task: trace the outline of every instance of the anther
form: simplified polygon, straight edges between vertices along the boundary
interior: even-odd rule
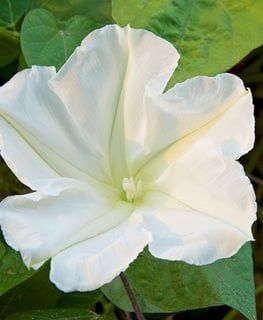
[[[128,178],[123,178],[122,185],[124,192],[125,190],[126,195],[126,199],[131,202],[133,201],[141,195],[142,191],[142,181],[140,180],[136,183],[132,177]]]

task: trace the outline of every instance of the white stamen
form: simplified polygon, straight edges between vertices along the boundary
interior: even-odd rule
[[[132,201],[140,196],[142,191],[142,182],[140,179],[136,184],[132,177],[128,178],[123,178],[122,185],[123,189],[125,192],[127,201]]]

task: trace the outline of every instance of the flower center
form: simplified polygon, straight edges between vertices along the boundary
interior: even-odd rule
[[[136,183],[132,177],[128,178],[123,178],[122,185],[124,191],[126,196],[127,201],[132,202],[142,194],[142,181],[140,180]]]

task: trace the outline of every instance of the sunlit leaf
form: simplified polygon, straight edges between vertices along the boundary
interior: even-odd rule
[[[46,9],[55,14],[56,18],[60,20],[66,20],[71,17],[75,15],[85,15],[90,19],[100,23],[103,25],[109,23],[113,21],[111,15],[111,1],[109,0],[63,0],[63,6],[61,0],[54,0],[50,1],[42,0],[31,0],[31,8],[42,8]]]
[[[263,1],[259,0],[228,0],[214,1],[206,0],[202,1],[188,0],[133,0],[129,1],[123,0],[112,0],[113,12],[113,17],[117,23],[123,26],[129,24],[134,27],[147,29],[165,38],[175,45],[181,54],[181,58],[179,66],[174,75],[173,82],[181,81],[196,75],[213,75],[227,70],[239,61],[253,49],[257,47],[263,43],[263,21],[262,17],[263,5]]]

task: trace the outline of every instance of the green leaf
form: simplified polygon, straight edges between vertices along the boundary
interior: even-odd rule
[[[75,48],[79,45],[81,41],[89,32],[95,28],[94,22],[83,16],[75,16],[71,18],[66,22],[62,23],[56,20],[53,14],[43,9],[35,9],[27,14],[22,25],[21,36],[21,40],[22,50],[26,61],[29,66],[34,65],[52,65],[59,69],[63,63],[64,63]]]
[[[98,320],[101,318],[93,312],[81,309],[80,310],[76,309],[55,309],[53,310],[41,310],[29,311],[22,313],[9,316],[6,320]]]
[[[98,290],[87,292],[62,293],[56,305],[56,308],[68,308],[83,309],[96,310],[99,308],[101,316],[103,320],[115,320],[117,319],[113,312],[114,306],[103,294],[99,288]]]
[[[57,303],[55,307],[64,308],[84,308],[93,309],[97,302],[103,301],[104,297],[104,296],[100,290],[94,290],[96,291],[87,292],[83,292],[65,293],[61,294],[60,298]]]
[[[0,262],[2,258],[5,254],[6,250],[6,249],[3,243],[1,241],[0,243]]]
[[[2,67],[10,63],[19,55],[20,51],[19,37],[18,37],[16,33],[2,28],[0,26],[0,67]]]
[[[5,317],[11,314],[18,312],[23,312],[27,310],[38,309],[50,308],[54,308],[61,294],[61,293],[49,280],[49,265],[42,268],[29,279],[25,281],[19,285],[15,287],[0,298],[0,319],[5,319]]]
[[[84,15],[90,19],[100,23],[102,25],[113,22],[111,15],[111,1],[107,0],[63,0],[63,6],[60,0],[54,0],[50,1],[42,0],[31,0],[31,8],[43,8],[48,10],[53,13],[60,20],[66,20],[71,17],[77,15]]]
[[[4,253],[1,258],[0,263],[0,295],[2,295],[6,292],[20,283],[31,277],[34,273],[33,271],[27,269],[25,265],[23,263],[19,253],[15,251],[8,247],[6,247]]]
[[[28,0],[16,1],[18,0],[0,0],[0,26],[10,27],[14,27],[20,18],[26,13],[29,8],[30,1]]]
[[[253,278],[253,269],[250,244],[247,244],[241,249],[238,254],[230,258],[221,260],[207,266],[196,266],[187,264],[183,262],[173,262],[155,259],[148,252],[144,252],[130,267],[127,271],[127,276],[139,302],[144,312],[153,313],[159,313],[178,312],[188,310],[220,305],[228,305],[238,310],[242,313],[250,320],[256,320],[254,285]],[[129,311],[132,309],[120,279],[116,278],[114,281],[102,288],[103,293],[116,305],[120,308]]]
[[[15,194],[24,194],[31,191],[30,189],[21,183],[10,169],[6,164],[2,158],[0,158],[0,178],[1,176],[0,183],[0,200],[1,200],[8,196]],[[0,73],[1,77],[7,81],[8,80],[16,73],[17,67],[17,61],[14,61],[14,62],[0,69]]]
[[[21,53],[18,60],[18,69],[17,67],[18,71],[24,70],[23,69],[27,68],[27,65],[24,57],[22,53]]]
[[[239,61],[253,49],[257,47],[263,43],[263,21],[262,17],[263,5],[263,0],[226,0],[216,1],[204,0],[200,1],[192,0],[133,0],[129,1],[123,0],[112,0],[113,12],[113,17],[117,23],[123,26],[129,24],[134,27],[147,29],[164,38],[171,42],[179,51],[181,55],[179,66],[174,75],[172,82],[178,82],[197,75],[214,75],[227,70]]]

